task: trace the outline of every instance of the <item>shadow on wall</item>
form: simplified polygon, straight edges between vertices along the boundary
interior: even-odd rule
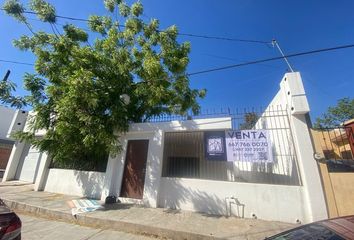
[[[105,182],[105,173],[103,172],[83,171],[78,171],[74,170],[74,175],[77,183],[82,192],[82,195],[89,198],[100,199],[101,197],[102,190]]]
[[[288,162],[292,165],[287,169],[283,171],[286,171],[288,175],[284,174],[276,173],[275,174],[273,169],[277,166],[279,167],[278,161],[276,160],[272,163],[251,163],[251,171],[246,171],[238,170],[239,182],[260,183],[287,185],[299,186],[301,184],[296,164],[296,160],[293,158]],[[280,165],[283,169],[285,167]]]
[[[187,209],[195,211],[210,216],[210,214],[216,217],[227,216],[231,213],[229,212],[230,202],[225,201],[227,199],[222,199],[214,194],[210,194],[197,190],[192,190],[191,188],[183,186],[180,179],[171,179],[171,181],[168,181],[168,188],[162,188],[164,189],[168,189],[168,192],[162,192],[163,196],[161,196],[158,207],[168,208],[174,210],[178,210],[182,208],[186,209],[186,205],[188,206]],[[237,199],[231,199],[232,205],[232,216],[240,217],[244,217],[244,211],[245,205]]]
[[[158,191],[160,187],[160,179],[161,173],[162,159],[158,156],[152,153],[152,152],[150,153],[149,153],[146,165],[145,177],[144,188],[144,205],[150,207],[155,207],[153,203],[149,202],[149,199],[158,199]],[[160,146],[161,146],[161,140],[156,144]],[[154,144],[155,143],[149,141],[149,147],[150,149],[150,144]],[[153,141],[158,141],[154,137]],[[151,149],[148,150],[151,151]]]
[[[15,179],[20,179],[21,172],[24,164],[24,160],[29,153],[30,147],[30,145],[29,144],[25,144],[25,145],[22,152],[20,157],[19,164],[17,167],[15,175]]]

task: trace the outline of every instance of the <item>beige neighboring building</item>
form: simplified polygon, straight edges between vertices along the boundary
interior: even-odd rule
[[[354,206],[353,202],[354,196],[354,118],[344,123],[341,127],[333,129],[313,130],[312,133],[314,141],[321,174],[325,193],[329,217],[334,217],[354,214]]]

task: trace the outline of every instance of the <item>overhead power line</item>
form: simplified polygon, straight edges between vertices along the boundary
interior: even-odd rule
[[[178,35],[183,36],[198,38],[209,39],[220,40],[225,41],[240,42],[251,43],[266,44],[270,44],[273,42],[269,41],[265,41],[248,39],[235,38],[227,37],[216,36],[204,35],[188,33],[178,33]],[[69,20],[73,21],[90,22],[90,20],[88,19],[73,17],[67,16],[55,15],[57,18]],[[24,13],[29,14],[36,15],[36,13],[32,11],[24,11]],[[125,27],[125,25],[120,24],[117,26],[121,27]],[[164,31],[160,31],[158,32],[162,32]],[[3,10],[5,9],[0,9]]]
[[[212,68],[204,70],[188,73],[185,75],[190,76],[197,75],[212,72],[224,70],[243,66],[257,64],[272,61],[278,60],[286,58],[289,58],[301,56],[314,54],[324,52],[328,52],[342,49],[353,48],[354,44],[347,44],[349,45],[344,45],[327,48],[318,49],[314,50],[297,53],[282,56],[276,57],[257,60],[236,64],[229,65],[215,68]],[[0,59],[0,62],[4,62],[18,64],[28,65],[32,66],[35,64],[29,63],[6,60]]]
[[[178,35],[182,36],[186,36],[198,38],[211,39],[227,41],[240,42],[256,43],[265,44],[271,44],[271,42],[257,40],[243,39],[234,38],[224,37],[213,36],[201,35],[186,33],[179,33]]]
[[[189,76],[197,75],[212,72],[224,70],[243,66],[256,64],[266,62],[288,58],[301,56],[319,53],[322,52],[327,52],[332,51],[349,48],[353,48],[354,44],[348,44],[350,45],[345,45],[327,48],[319,49],[308,51],[297,53],[282,56],[258,60],[246,62],[237,64],[229,65],[221,67],[207,69],[186,74]]]
[[[0,62],[4,62],[8,63],[19,64],[23,65],[34,66],[34,64],[32,63],[28,63],[24,62],[14,61],[8,60],[0,59]]]

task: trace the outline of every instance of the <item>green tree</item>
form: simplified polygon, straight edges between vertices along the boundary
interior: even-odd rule
[[[259,118],[258,114],[254,112],[247,112],[249,113],[245,113],[244,117],[244,121],[241,125],[240,123],[240,130],[252,129],[256,124]]]
[[[190,44],[186,42],[182,43],[177,42],[178,31],[176,26],[171,26],[164,30],[159,30],[159,21],[153,18],[149,23],[142,22],[143,4],[139,1],[130,5],[120,0],[105,0],[104,4],[108,12],[106,16],[91,15],[88,20],[88,26],[93,36],[97,36],[93,44],[89,43],[90,37],[89,32],[71,24],[65,24],[59,32],[56,22],[57,17],[54,7],[43,0],[30,0],[29,10],[17,0],[7,0],[3,6],[6,13],[27,26],[31,34],[22,36],[13,43],[20,50],[32,52],[36,56],[35,73],[25,73],[24,78],[24,87],[30,94],[22,99],[9,96],[14,86],[5,82],[0,88],[0,92],[3,102],[18,107],[23,103],[30,104],[35,114],[30,120],[31,131],[15,134],[19,139],[27,141],[44,151],[48,151],[55,161],[89,161],[109,153],[117,153],[121,147],[117,137],[128,130],[129,123],[145,121],[152,117],[165,113],[184,114],[190,109],[196,114],[200,108],[196,100],[205,96],[205,90],[190,89],[186,70],[189,60]],[[54,32],[35,31],[25,17],[26,11],[34,12],[40,20],[48,24]],[[36,138],[34,133],[40,129],[46,129],[46,135],[42,138]]]
[[[339,100],[338,99],[337,105],[333,107],[328,108],[326,113],[322,114],[322,116],[316,119],[316,121],[314,127],[317,128],[330,128],[338,126],[344,122],[346,121],[354,118],[354,99],[347,98],[343,98]]]

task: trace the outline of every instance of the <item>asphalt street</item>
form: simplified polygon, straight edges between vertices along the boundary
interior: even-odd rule
[[[71,224],[63,222],[50,220],[22,214],[18,214],[22,221],[22,240],[37,240],[41,239],[60,240],[66,239],[75,240],[113,240],[117,239],[132,240],[139,240],[137,239],[146,240],[156,240],[157,238],[143,236],[126,233],[115,231],[98,229]]]

